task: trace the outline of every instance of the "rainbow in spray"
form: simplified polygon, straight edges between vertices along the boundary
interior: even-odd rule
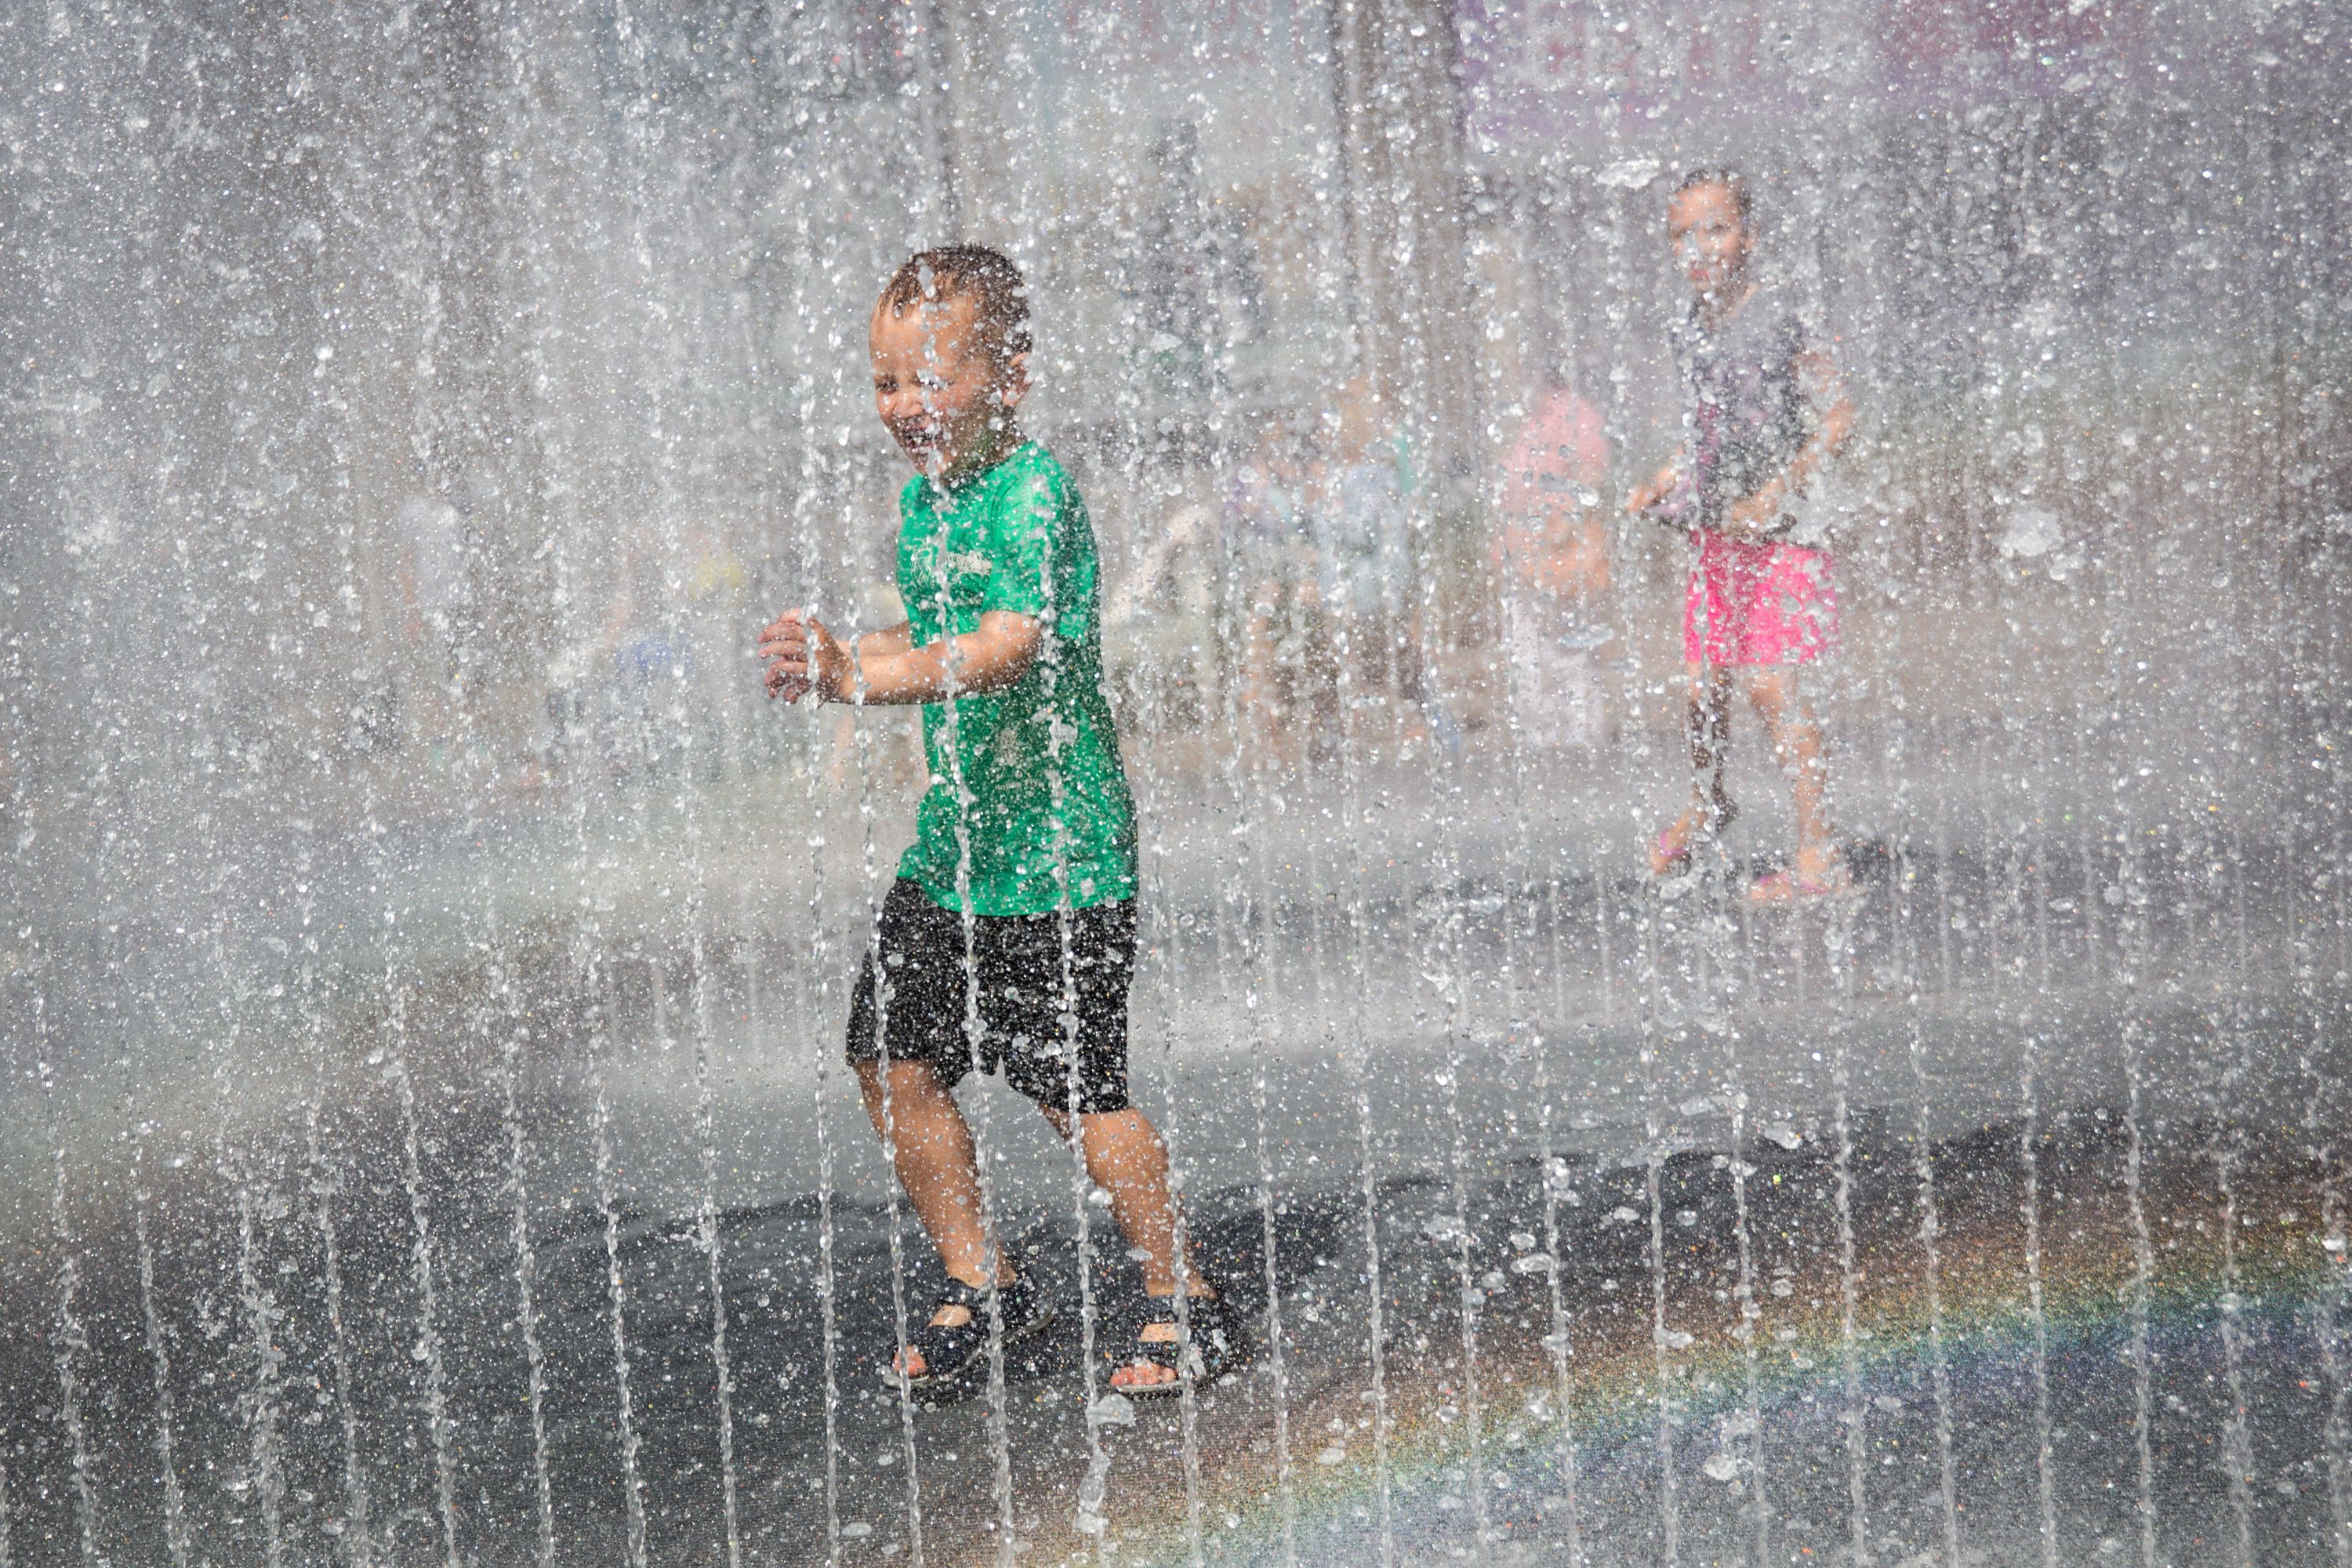
[[[1961,1562],[2138,1561],[2144,1540],[2168,1561],[2230,1560],[2235,1536],[2272,1561],[2323,1558],[2346,1522],[2345,1362],[2336,1334],[2346,1283],[2334,1183],[2318,1168],[2271,1166],[2218,1187],[2200,1148],[2153,1162],[2136,1197],[2102,1168],[2078,1167],[2041,1186],[2030,1226],[2014,1171],[1939,1170],[1943,1201],[1931,1226],[1916,1196],[1856,1210],[1851,1281],[1827,1229],[1781,1229],[1757,1253],[1745,1333],[1739,1286],[1719,1237],[1685,1245],[1695,1265],[1614,1281],[1563,1280],[1564,1342],[1549,1320],[1541,1257],[1490,1297],[1466,1274],[1452,1282],[1473,1300],[1478,1354],[1465,1363],[1458,1312],[1416,1317],[1405,1292],[1395,1294],[1382,1434],[1363,1365],[1292,1365],[1287,1409],[1244,1385],[1217,1391],[1198,1410],[1201,1484],[1193,1506],[1174,1448],[1176,1423],[1127,1434],[1108,1538],[1066,1548],[1124,1563],[1391,1564],[1433,1562],[1943,1562],[1956,1543]]]

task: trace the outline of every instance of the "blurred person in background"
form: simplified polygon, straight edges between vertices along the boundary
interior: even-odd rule
[[[1723,780],[1735,681],[1769,732],[1778,761],[1792,779],[1797,848],[1789,866],[1759,879],[1748,890],[1751,902],[1775,903],[1842,892],[1852,883],[1828,820],[1825,737],[1800,692],[1799,671],[1834,648],[1839,609],[1832,559],[1824,551],[1788,542],[1807,483],[1851,432],[1854,411],[1832,361],[1811,347],[1797,313],[1754,275],[1755,219],[1749,190],[1737,174],[1704,168],[1688,174],[1668,201],[1668,237],[1694,293],[1675,337],[1686,437],[1672,459],[1628,497],[1628,509],[1688,533],[1695,557],[1685,592],[1685,638],[1693,787],[1691,802],[1659,836],[1649,858],[1655,876],[1686,870],[1697,838],[1720,834],[1737,814]]]
[[[1136,264],[1125,291],[1133,302],[1152,380],[1171,412],[1187,416],[1202,399],[1225,386],[1225,357],[1233,349],[1263,340],[1271,326],[1271,312],[1264,279],[1243,211],[1223,199],[1204,163],[1198,125],[1185,120],[1162,126],[1150,146],[1152,203],[1139,214]]]
[[[1266,424],[1247,462],[1237,471],[1225,513],[1233,569],[1244,619],[1242,700],[1245,710],[1264,721],[1265,743],[1280,748],[1295,708],[1309,697],[1310,640],[1318,629],[1320,597],[1312,512],[1316,499],[1309,489],[1309,444],[1289,422],[1277,418]]]
[[[739,624],[750,595],[750,574],[723,530],[689,522],[680,530],[681,558],[685,564],[685,640],[690,648],[716,649],[725,646],[727,632]],[[695,661],[697,691],[688,702],[698,755],[689,761],[702,777],[718,780],[737,770],[741,695],[725,659],[708,658]]]
[[[467,553],[467,519],[457,504],[437,491],[419,490],[404,499],[393,516],[400,626],[417,678],[414,701],[400,704],[406,715],[394,721],[394,734],[407,733],[425,742],[438,761],[459,727],[474,663],[475,596]]]
[[[1385,418],[1381,398],[1365,377],[1349,384],[1339,405],[1325,414],[1323,423],[1330,436],[1328,455],[1309,458],[1306,469],[1318,601],[1325,616],[1335,658],[1348,666],[1354,701],[1409,697],[1417,689],[1418,597],[1406,535],[1408,520],[1402,439]]]
[[[1134,557],[1105,598],[1103,623],[1107,669],[1114,687],[1137,712],[1155,715],[1151,725],[1161,732],[1200,736],[1213,714],[1223,711],[1223,687],[1215,672],[1222,655],[1217,603],[1225,563],[1222,510],[1212,484],[1168,498],[1164,511],[1142,510],[1133,537]]]
[[[695,668],[686,623],[692,568],[685,542],[638,503],[625,512],[619,506],[596,522],[594,555],[572,562],[571,609],[564,623],[573,633],[545,665],[545,709],[551,732],[550,770],[581,783],[608,784],[625,778],[652,776],[684,742],[682,683]],[[714,591],[725,591],[727,574],[722,566],[709,581]]]
[[[1498,496],[1500,521],[1494,554],[1501,589],[1508,688],[1521,744],[1539,752],[1591,745],[1602,740],[1603,726],[1598,649],[1611,634],[1592,613],[1609,584],[1607,544],[1598,490],[1606,475],[1607,447],[1600,409],[1563,383],[1555,381],[1543,391],[1522,423],[1503,464]]]

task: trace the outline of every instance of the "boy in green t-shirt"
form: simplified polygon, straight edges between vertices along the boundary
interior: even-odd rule
[[[1197,1266],[1185,1268],[1190,1342],[1179,1347],[1175,1215],[1164,1144],[1127,1095],[1127,997],[1136,955],[1134,812],[1100,676],[1098,560],[1086,509],[1066,470],[1013,423],[1027,387],[1028,323],[1022,275],[1007,258],[983,247],[957,245],[912,257],[886,285],[869,327],[877,413],[918,472],[902,491],[897,576],[908,619],[894,628],[841,640],[804,610],[788,611],[764,630],[759,647],[772,697],[922,706],[930,784],[854,994],[846,1048],[868,1111],[912,1205],[938,1247],[950,1287],[893,1367],[916,1386],[958,1380],[986,1354],[991,1296],[1008,1342],[1044,1328],[1051,1309],[987,1234],[972,1138],[951,1091],[976,1061],[1034,1101],[1064,1139],[1074,1138],[1137,1257],[1151,1306],[1128,1340],[1112,1334],[1113,1386],[1129,1394],[1163,1393],[1217,1374],[1241,1350],[1237,1322]]]

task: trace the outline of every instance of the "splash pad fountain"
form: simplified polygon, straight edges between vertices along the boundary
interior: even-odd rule
[[[1340,6],[530,6],[24,9],[6,17],[11,430],[5,440],[6,1113],[0,1120],[0,1563],[1399,1562],[2324,1563],[2352,1555],[2343,1402],[2344,614],[2342,20],[2321,8],[1415,4]],[[917,755],[897,721],[766,709],[743,648],[786,591],[877,625],[898,472],[864,400],[861,328],[874,285],[906,250],[958,233],[1003,244],[1030,269],[1045,346],[1037,426],[1080,472],[1104,542],[1119,709],[1147,826],[1137,1079],[1170,1132],[1202,1243],[1246,1289],[1262,1350],[1249,1373],[1171,1409],[1087,1400],[1069,1164],[976,1092],[1002,1218],[1060,1281],[1067,1332],[1013,1359],[1003,1400],[922,1408],[879,1377],[895,1289],[929,1267],[836,1069],[847,978],[911,806]],[[1832,338],[1862,424],[1812,502],[1841,558],[1847,633],[1819,689],[1862,897],[1781,910],[1738,896],[1787,836],[1759,742],[1735,738],[1743,823],[1685,879],[1653,886],[1640,851],[1681,793],[1678,542],[1645,522],[1610,521],[1591,733],[1560,746],[1512,671],[1493,552],[1506,450],[1548,379],[1579,389],[1600,421],[1599,516],[1675,442],[1664,203],[1681,169],[1728,161],[1755,184],[1777,280]],[[1387,662],[1332,658],[1339,616],[1267,616],[1225,500],[1264,428],[1393,453],[1399,499],[1370,611]]]

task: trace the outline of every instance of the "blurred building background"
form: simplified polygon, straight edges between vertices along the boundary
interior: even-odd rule
[[[1077,469],[1104,541],[1125,731],[1158,799],[1202,807],[1231,750],[1275,723],[1236,668],[1255,635],[1232,527],[1234,484],[1269,434],[1391,474],[1394,668],[1381,677],[1391,739],[1493,763],[1509,749],[1494,549],[1497,466],[1547,386],[1570,386],[1602,418],[1612,586],[1593,613],[1610,736],[1669,788],[1683,543],[1617,511],[1623,490],[1678,438],[1666,329],[1683,300],[1662,236],[1666,193],[1693,166],[1736,165],[1757,191],[1766,271],[1800,302],[1855,390],[1863,432],[1811,503],[1845,563],[1849,637],[1824,693],[1858,756],[1885,756],[1873,726],[2032,727],[2039,758],[2154,725],[2182,735],[2179,800],[2220,800],[2267,766],[2220,752],[2307,730],[2337,668],[2347,509],[2345,26],[2322,6],[2155,7],[2080,1],[1343,0],[562,5],[441,4],[17,10],[4,18],[0,277],[10,418],[0,437],[0,803],[10,826],[9,928],[204,930],[249,878],[289,901],[310,860],[397,863],[387,832],[761,789],[783,768],[851,769],[853,726],[784,722],[761,700],[748,645],[766,616],[803,599],[853,626],[886,623],[898,462],[870,415],[863,336],[877,282],[912,247],[961,237],[1003,245],[1031,271],[1041,334],[1030,423]],[[900,789],[911,765],[903,722],[869,718],[866,763]],[[1266,754],[1276,772],[1328,766],[1329,744]]]

